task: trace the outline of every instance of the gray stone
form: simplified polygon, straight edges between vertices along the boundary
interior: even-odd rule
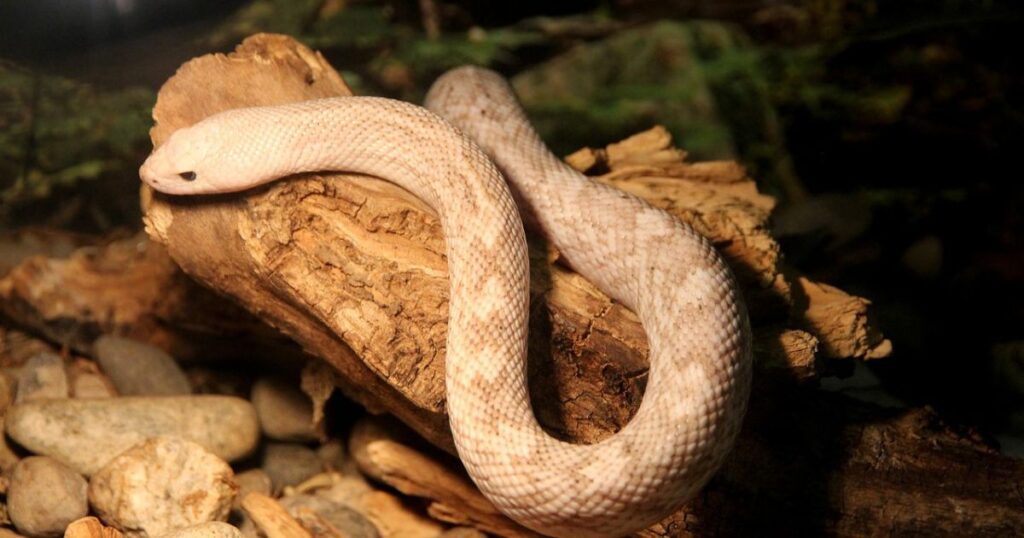
[[[252,385],[251,400],[257,411],[263,432],[269,438],[280,441],[300,442],[315,441],[318,436],[313,423],[313,407],[309,397],[295,384],[279,377],[266,376],[259,379]]]
[[[161,349],[139,341],[113,336],[102,336],[94,344],[95,358],[121,395],[169,395],[190,394],[192,390],[187,378],[175,360]]]
[[[88,496],[91,506],[103,520],[122,530],[129,536],[143,537],[160,535],[197,524],[226,519],[238,487],[233,483],[233,473],[228,464],[196,443],[175,437],[156,437],[139,444],[120,454],[93,476],[89,483]]]
[[[62,358],[54,353],[44,352],[34,356],[23,365],[19,374],[15,402],[18,403],[49,399],[67,398],[69,393],[68,379]]]
[[[284,487],[298,484],[322,471],[323,467],[321,462],[315,451],[303,445],[279,443],[269,443],[265,445],[261,467],[271,479],[275,491],[281,491]]]
[[[35,456],[22,459],[13,469],[7,494],[7,505],[9,516],[19,531],[26,535],[36,537],[60,537],[69,523],[86,515],[88,511],[87,496],[87,484],[84,478],[62,463],[48,457]]]
[[[316,451],[322,462],[325,470],[339,473],[345,475],[350,475],[359,473],[356,463],[349,455],[342,441],[337,439],[333,439],[319,446]]]
[[[10,408],[6,420],[6,432],[17,442],[32,452],[54,457],[87,476],[96,472],[123,451],[149,438],[162,435],[178,436],[200,444],[222,459],[233,461],[251,453],[259,438],[258,420],[251,404],[239,398],[209,395],[192,396],[128,397],[105,399],[74,399],[41,401],[15,405]]]
[[[313,532],[314,535],[341,536],[353,538],[379,538],[379,533],[376,527],[363,515],[350,507],[330,501],[324,498],[303,494],[281,498],[280,503],[297,520],[305,527],[314,530],[319,530],[323,532]]]
[[[235,482],[238,486],[239,490],[233,504],[233,509],[237,510],[241,510],[241,500],[249,493],[258,493],[269,496],[272,494],[272,482],[269,476],[261,469],[251,469],[235,475]]]

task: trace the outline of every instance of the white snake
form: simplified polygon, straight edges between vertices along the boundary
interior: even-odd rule
[[[633,196],[586,178],[550,153],[530,125],[509,86],[498,73],[465,66],[443,75],[427,94],[426,108],[383,98],[343,97],[276,106],[229,110],[178,131],[152,153],[140,170],[140,178],[157,190],[174,195],[240,191],[285,176],[306,171],[341,170],[382,177],[407,189],[437,210],[445,236],[450,278],[450,310],[446,354],[447,409],[458,454],[478,487],[503,513],[529,528],[555,536],[619,536],[658,522],[697,493],[721,464],[734,441],[744,413],[750,385],[750,331],[745,309],[730,270],[707,240],[679,220]],[[545,235],[575,270],[639,315],[650,342],[650,374],[642,404],[632,420],[618,433],[593,445],[570,444],[548,436],[534,418],[528,394],[526,370],[529,265],[523,225],[515,201],[527,222]]]

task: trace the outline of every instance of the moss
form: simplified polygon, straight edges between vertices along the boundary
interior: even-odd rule
[[[0,198],[0,222],[7,221],[13,213],[50,196],[56,191],[86,188],[102,179],[118,179],[135,182],[138,164],[149,148],[148,131],[151,124],[150,111],[156,98],[152,91],[139,88],[110,92],[99,92],[88,86],[58,77],[41,76],[8,63],[0,64],[0,102],[6,103],[0,109]],[[123,196],[135,196],[133,191]]]

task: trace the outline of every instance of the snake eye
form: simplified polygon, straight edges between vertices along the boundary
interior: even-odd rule
[[[183,179],[187,181],[194,181],[197,177],[195,172],[193,171],[185,171],[187,172],[183,172],[179,173],[179,176]]]

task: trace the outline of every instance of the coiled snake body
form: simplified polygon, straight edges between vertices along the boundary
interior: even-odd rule
[[[593,182],[566,165],[548,150],[531,127],[506,81],[494,72],[465,66],[443,75],[428,92],[425,108],[383,98],[347,97],[227,111],[175,132],[142,166],[139,176],[156,190],[176,195],[240,191],[296,172],[341,170],[379,176],[407,189],[437,210],[445,236],[450,278],[450,305],[446,354],[447,408],[459,456],[478,487],[501,511],[526,526],[554,536],[618,536],[655,523],[694,495],[718,468],[736,437],[745,408],[750,384],[750,332],[746,312],[730,271],[707,240],[672,216],[614,188]],[[650,374],[642,404],[633,419],[618,433],[593,445],[575,445],[552,438],[538,424],[529,405],[526,371],[529,266],[522,218],[546,236],[575,270],[639,315],[650,344]]]

